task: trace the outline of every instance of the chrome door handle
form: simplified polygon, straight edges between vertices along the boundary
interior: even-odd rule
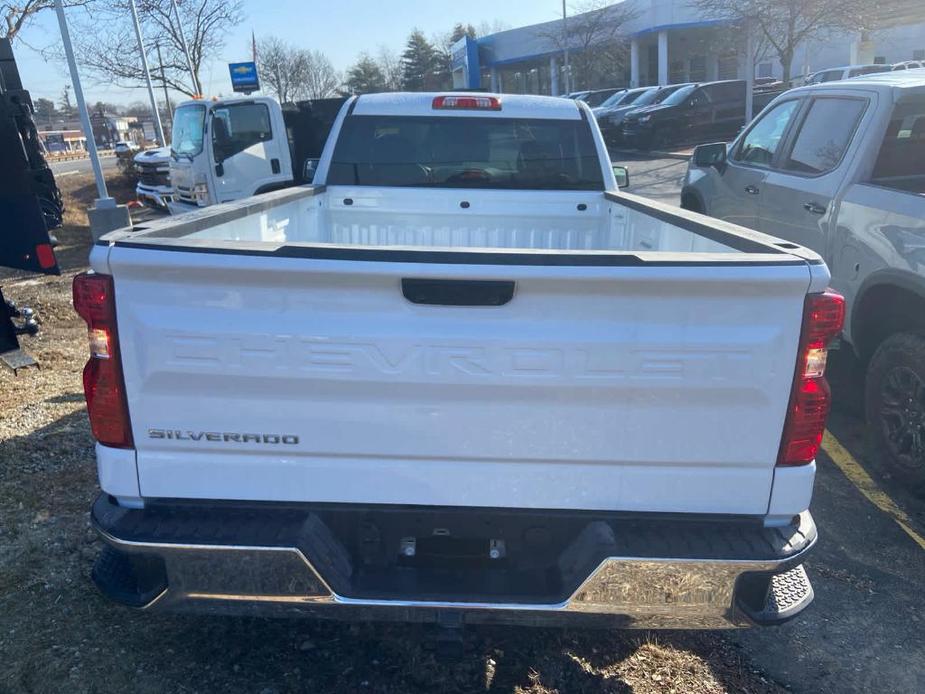
[[[814,214],[821,215],[825,214],[826,208],[812,201],[810,201],[803,204],[803,208],[807,211]]]
[[[759,190],[756,186],[752,185],[748,185],[744,189],[746,193],[753,195],[758,194]]]

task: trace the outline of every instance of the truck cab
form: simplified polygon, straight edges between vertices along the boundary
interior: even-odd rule
[[[181,103],[175,111],[171,152],[170,173],[176,199],[170,210],[175,213],[189,210],[191,205],[201,207],[239,199],[285,187],[294,181],[292,162],[282,110],[278,102],[271,97],[243,97],[211,100],[193,100]]]

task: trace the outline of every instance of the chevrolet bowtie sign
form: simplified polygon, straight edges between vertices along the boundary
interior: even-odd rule
[[[260,88],[256,65],[255,62],[243,62],[239,63],[229,63],[229,69],[233,91],[238,92],[248,93],[256,91]]]

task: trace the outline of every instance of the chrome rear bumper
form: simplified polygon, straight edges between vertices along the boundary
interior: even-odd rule
[[[719,521],[714,522],[720,540],[712,548],[691,546],[664,556],[603,556],[562,599],[532,601],[525,595],[472,599],[434,595],[433,589],[415,585],[413,570],[406,576],[405,587],[379,591],[350,587],[351,559],[321,521],[306,521],[290,541],[284,528],[263,528],[264,536],[276,538],[267,545],[240,541],[261,534],[227,527],[221,539],[204,532],[163,531],[163,518],[151,526],[161,526],[163,540],[145,529],[144,512],[121,509],[102,497],[94,507],[93,524],[110,548],[94,571],[94,579],[103,592],[118,601],[147,610],[185,610],[254,614],[306,614],[320,617],[436,621],[449,612],[461,621],[535,624],[599,622],[623,628],[723,628],[781,622],[797,614],[811,602],[813,596],[801,564],[816,541],[815,524],[807,511],[786,528],[727,528]],[[588,519],[588,525],[558,557],[558,567],[580,566],[590,547],[609,549],[604,521]],[[608,519],[608,528],[630,528]],[[752,547],[736,559],[736,548]],[[665,550],[676,543],[669,537]],[[256,523],[267,523],[258,513]]]

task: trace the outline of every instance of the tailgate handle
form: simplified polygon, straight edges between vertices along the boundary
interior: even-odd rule
[[[508,303],[513,297],[515,283],[510,281],[453,280],[402,278],[402,292],[405,298],[415,304],[453,306],[500,306]]]

